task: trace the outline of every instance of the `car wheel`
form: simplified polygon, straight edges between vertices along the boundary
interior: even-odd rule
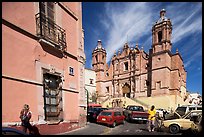
[[[116,122],[114,120],[112,127],[115,127],[116,126]]]
[[[170,125],[169,129],[170,133],[175,134],[179,132],[180,130],[179,126],[174,124],[175,125]]]

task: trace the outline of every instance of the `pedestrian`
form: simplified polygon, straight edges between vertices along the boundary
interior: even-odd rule
[[[148,131],[150,132],[154,131],[155,126],[155,122],[156,110],[154,105],[152,105],[150,109],[148,111]]]
[[[32,132],[32,124],[31,126],[30,121],[32,114],[32,113],[29,109],[29,105],[25,104],[23,107],[23,108],[20,113],[21,124],[23,128],[23,130],[26,134],[28,128],[29,131],[29,134],[33,133]]]

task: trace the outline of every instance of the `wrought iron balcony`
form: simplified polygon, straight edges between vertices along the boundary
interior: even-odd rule
[[[42,14],[39,13],[35,15],[36,19],[36,26],[37,36],[38,36],[52,43],[53,45],[54,43],[55,48],[56,48],[63,51],[66,50],[66,34],[65,30],[56,24],[48,18]]]

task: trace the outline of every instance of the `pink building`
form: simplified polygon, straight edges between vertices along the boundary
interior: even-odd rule
[[[21,128],[20,123],[19,114],[24,104],[29,104],[32,114],[31,123],[37,126],[41,134],[54,134],[69,131],[86,125],[86,104],[84,86],[84,66],[85,62],[84,45],[84,35],[82,27],[82,7],[80,2],[2,2],[2,9],[2,76],[2,126],[12,126],[16,128]]]

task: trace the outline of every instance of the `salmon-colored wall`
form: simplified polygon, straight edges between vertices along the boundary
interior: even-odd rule
[[[73,17],[69,16],[63,16],[64,15],[67,14],[64,10],[62,13],[63,14],[62,16],[63,17],[62,20],[62,26],[64,30],[65,28],[66,34],[66,38],[67,48],[67,52],[72,54],[73,55],[77,55],[77,46],[78,42],[77,44],[78,37],[76,29],[77,31],[77,23],[75,19]]]
[[[39,44],[35,41],[34,40],[11,29],[4,25],[2,25],[2,31],[3,35],[2,38],[2,42],[3,46],[2,51],[3,56],[2,57],[2,62],[3,66],[2,69],[2,73],[5,75],[13,76],[17,77],[30,79],[34,80],[36,74],[32,72],[35,72],[34,61],[34,51],[35,45]]]
[[[66,93],[64,97],[65,97],[64,103],[64,107],[67,111],[64,112],[64,119],[69,120],[74,120],[78,119],[78,118],[79,112],[75,109],[79,107],[77,101],[78,103],[78,95],[75,93],[68,93],[68,94]]]
[[[79,4],[78,6],[79,2],[61,2],[70,9],[71,9],[72,13],[73,12],[78,16],[79,16],[79,12],[78,14],[79,10],[77,7],[79,6]]]
[[[34,2],[2,2],[2,18],[12,23],[21,28],[22,28],[27,31],[33,34],[37,33],[36,32],[35,23],[36,25],[35,17],[34,6]]]
[[[29,104],[30,108],[30,109],[32,112],[32,116],[31,121],[37,121],[37,105],[37,96],[36,92],[34,92],[36,89],[37,88],[33,85],[25,83],[14,81],[12,80],[2,79],[2,118],[2,122],[15,122],[20,121],[19,116],[20,112],[23,107],[23,106],[25,103]]]

